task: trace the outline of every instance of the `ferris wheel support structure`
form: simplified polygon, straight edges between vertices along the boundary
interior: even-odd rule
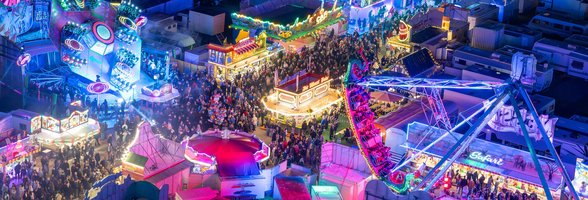
[[[368,88],[373,87],[402,88],[406,89],[415,88],[421,88],[437,90],[440,89],[465,89],[494,90],[498,93],[498,97],[490,101],[490,106],[486,105],[450,129],[447,133],[440,137],[444,137],[470,120],[484,110],[483,114],[475,121],[464,135],[452,146],[448,152],[422,180],[416,188],[419,189],[423,188],[427,191],[441,178],[457,158],[468,148],[469,144],[474,141],[485,126],[504,104],[508,101],[513,105],[517,105],[515,96],[520,96],[524,101],[524,106],[527,107],[536,123],[544,141],[564,178],[565,183],[569,188],[575,199],[580,199],[571,183],[571,179],[553,145],[539,118],[527,92],[524,87],[524,84],[517,80],[513,79],[503,82],[471,81],[416,78],[390,77],[384,76],[372,76],[363,78],[355,84]],[[543,171],[537,157],[536,152],[530,140],[528,131],[524,125],[524,120],[521,113],[518,109],[514,109],[516,114],[536,169],[548,199],[553,199]],[[440,140],[439,138],[417,153],[422,153]],[[406,163],[406,161],[393,168],[392,172],[396,171]],[[415,159],[412,156],[409,160]]]

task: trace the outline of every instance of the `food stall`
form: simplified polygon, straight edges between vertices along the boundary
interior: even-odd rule
[[[309,73],[303,70],[279,82],[275,88],[275,92],[264,98],[262,102],[265,108],[273,114],[273,118],[279,121],[286,121],[292,117],[298,126],[305,120],[313,116],[321,114],[324,110],[342,101],[342,96],[339,91],[331,88],[332,79],[324,75]]]

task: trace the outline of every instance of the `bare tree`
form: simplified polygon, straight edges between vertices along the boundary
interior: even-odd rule
[[[550,182],[553,178],[553,175],[557,172],[559,168],[557,164],[555,162],[551,161],[547,161],[546,163],[547,164],[543,166],[543,170],[545,174],[546,173],[548,177],[548,179]]]

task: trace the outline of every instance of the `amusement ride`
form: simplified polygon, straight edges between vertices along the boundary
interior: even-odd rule
[[[533,74],[535,69],[529,65],[514,65],[509,79],[502,82],[466,80],[453,80],[422,78],[412,78],[376,75],[369,75],[369,62],[362,54],[362,60],[356,59],[350,61],[344,83],[345,97],[344,102],[349,120],[352,124],[351,128],[358,147],[365,159],[373,175],[384,182],[393,191],[400,194],[406,194],[416,191],[430,191],[446,173],[455,161],[465,152],[486,126],[505,104],[509,104],[515,107],[514,111],[529,151],[545,192],[546,198],[553,199],[551,192],[529,135],[529,128],[525,121],[530,121],[535,125],[563,177],[565,186],[575,199],[579,199],[578,195],[572,184],[572,180],[555,148],[526,90],[534,84]],[[383,91],[406,98],[421,104],[426,118],[429,125],[447,131],[438,138],[428,138],[433,141],[411,156],[406,157],[395,163],[391,160],[390,148],[383,144],[379,129],[374,126],[375,115],[370,109],[368,104],[370,91]],[[454,122],[449,118],[440,94],[445,89],[491,90],[495,93],[492,97],[484,101],[482,106],[475,106],[475,111],[458,122]],[[451,146],[445,155],[440,155],[441,159],[426,175],[422,176],[419,171],[404,173],[399,170],[447,136],[453,137],[458,141]],[[532,116],[525,119],[519,108],[517,99],[524,100],[520,108],[528,110],[526,114]],[[468,127],[463,135],[455,134],[459,127]]]

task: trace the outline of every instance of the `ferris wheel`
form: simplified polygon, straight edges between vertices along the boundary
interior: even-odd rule
[[[507,102],[514,107],[513,113],[519,121],[514,123],[521,127],[520,131],[523,135],[545,193],[546,198],[552,199],[551,192],[529,134],[528,125],[524,123],[530,119],[552,156],[563,177],[565,184],[576,200],[580,198],[573,187],[572,181],[553,145],[547,132],[525,88],[529,86],[532,82],[530,74],[534,74],[533,68],[526,69],[525,65],[518,67],[513,67],[511,78],[503,82],[454,80],[397,77],[387,76],[367,76],[369,69],[369,63],[364,57],[363,60],[351,60],[348,66],[348,70],[344,83],[345,98],[344,102],[355,140],[373,175],[387,184],[390,189],[397,193],[403,194],[419,190],[428,191],[443,177],[454,162],[464,154],[486,126]],[[427,138],[431,142],[410,156],[395,162],[391,158],[390,148],[383,144],[380,130],[374,124],[376,116],[369,106],[370,91],[406,91],[411,95],[403,95],[403,98],[408,98],[412,103],[421,104],[428,124],[445,132],[437,138]],[[481,105],[469,110],[475,110],[457,122],[450,120],[440,95],[443,89],[457,90],[461,89],[493,91],[495,94]],[[458,129],[468,128],[461,137],[456,138],[457,142],[448,148],[445,155],[440,155],[440,160],[426,175],[422,176],[419,171],[403,172],[401,169],[449,135],[454,136]],[[523,103],[520,107],[514,97],[519,97],[523,99]],[[526,109],[528,113],[521,113],[520,108]]]

